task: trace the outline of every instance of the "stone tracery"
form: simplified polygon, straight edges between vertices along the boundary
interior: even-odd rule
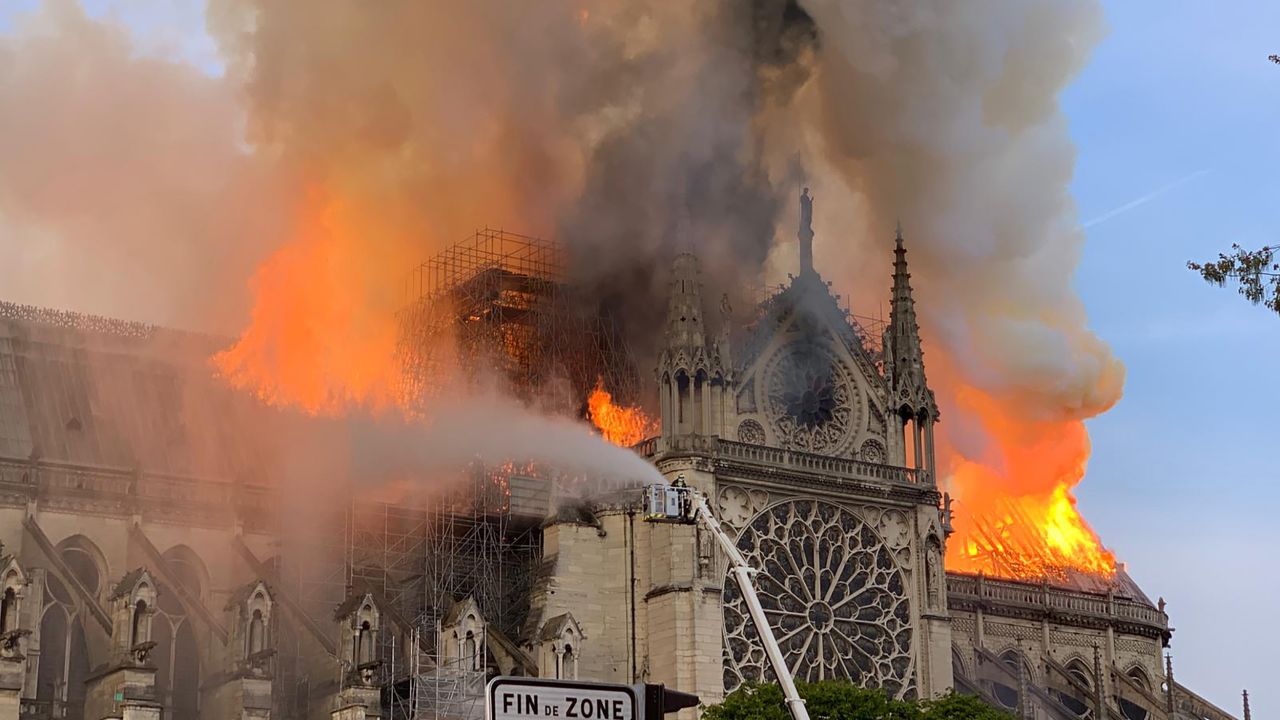
[[[903,574],[890,549],[857,514],[832,504],[813,500],[798,500],[778,504],[757,515],[742,532],[737,545],[752,565],[760,569],[758,590],[763,608],[777,634],[784,656],[797,678],[812,681],[834,678],[848,678],[865,685],[880,686],[896,697],[913,693],[910,612]],[[725,685],[729,690],[746,681],[760,681],[770,677],[762,647],[758,643],[741,593],[732,578],[726,578],[724,591]]]
[[[769,420],[781,445],[810,452],[835,452],[846,443],[857,425],[858,394],[846,368],[823,343],[806,341],[791,344],[779,350],[764,378]]]

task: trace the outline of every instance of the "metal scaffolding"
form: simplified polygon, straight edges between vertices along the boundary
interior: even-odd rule
[[[569,413],[577,412],[584,397],[600,382],[622,403],[634,403],[638,396],[638,376],[631,356],[610,316],[575,290],[565,279],[563,249],[555,242],[485,228],[414,269],[406,283],[398,349],[403,369],[403,396],[408,407],[420,407],[460,375],[469,382],[486,373],[504,380],[514,396]]]
[[[531,586],[541,555],[541,527],[556,479],[530,467],[487,467],[477,462],[450,477],[430,478],[431,492],[374,501],[354,493],[341,516],[329,521],[343,532],[322,533],[286,574],[300,604],[319,621],[331,618],[334,608],[353,592],[372,591],[383,610],[377,681],[383,688],[383,717],[398,719],[477,717],[487,672],[485,639],[480,639],[479,663],[461,663],[441,646],[441,626],[456,601],[473,598],[491,629],[517,642],[528,614]],[[514,396],[566,414],[580,414],[587,394],[600,382],[621,402],[635,402],[639,381],[631,356],[608,316],[582,298],[565,280],[562,251],[556,243],[486,228],[415,268],[407,284],[397,349],[402,366],[404,407],[421,409],[447,385],[497,377]],[[307,676],[305,659],[293,658],[290,677],[300,696],[320,697],[335,678]]]
[[[355,494],[338,516],[316,522],[341,531],[317,533],[304,551],[285,551],[284,581],[305,612],[328,630],[335,608],[352,593],[372,592],[383,616],[378,636],[376,683],[383,688],[383,717],[407,720],[475,717],[487,675],[482,638],[479,667],[464,667],[440,646],[440,628],[455,602],[472,597],[487,621],[509,638],[518,638],[529,609],[528,600],[533,574],[541,555],[540,524],[547,510],[546,481],[516,467],[488,468],[476,463],[448,481],[447,490],[392,501],[363,499]],[[322,670],[333,665],[320,656],[305,656],[295,628],[279,637],[280,702],[303,718],[307,707],[343,682],[341,675]]]
[[[456,657],[451,659],[440,644],[440,628],[454,603],[472,597],[488,622],[509,637],[517,637],[528,611],[528,592],[533,570],[541,554],[540,525],[546,506],[512,504],[511,485],[533,481],[513,468],[488,468],[474,463],[461,478],[455,479],[452,491],[407,503],[353,504],[348,518],[350,586],[371,589],[393,615],[383,626],[409,632],[382,632],[380,682],[386,689],[386,715],[391,718],[456,718],[474,716],[486,677],[484,664],[464,667]],[[485,651],[482,638],[479,649],[482,659]]]

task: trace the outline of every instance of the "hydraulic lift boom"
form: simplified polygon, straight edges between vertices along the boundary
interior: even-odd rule
[[[679,476],[672,485],[656,484],[645,488],[645,520],[652,522],[664,522],[686,524],[700,524],[711,533],[729,560],[730,569],[741,590],[753,623],[763,644],[768,658],[781,687],[788,709],[794,720],[809,720],[804,701],[798,694],[793,678],[760,603],[752,578],[759,571],[750,566],[712,512],[705,496],[685,483],[683,476]]]

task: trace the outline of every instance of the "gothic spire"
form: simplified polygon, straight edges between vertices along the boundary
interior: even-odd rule
[[[705,346],[705,340],[698,260],[692,252],[680,252],[673,261],[666,334],[668,348],[701,348]]]
[[[920,339],[901,225],[899,221],[895,235],[895,253],[889,332],[892,357],[894,401],[899,408],[907,407],[915,415],[923,412],[935,420],[939,414],[926,380]]]
[[[692,252],[681,252],[675,258],[672,265],[665,344],[659,356],[656,373],[659,382],[662,434],[663,439],[686,435],[718,436],[725,433],[727,399],[732,382],[728,366],[727,334],[718,340],[714,335],[708,340],[703,310],[698,259]]]
[[[814,233],[812,229],[812,198],[809,194],[809,188],[805,187],[800,196],[800,220],[798,233],[801,276],[814,274],[813,257],[813,243]]]
[[[1249,695],[1247,689],[1242,691],[1243,701],[1243,720],[1251,720],[1251,711],[1249,701]]]

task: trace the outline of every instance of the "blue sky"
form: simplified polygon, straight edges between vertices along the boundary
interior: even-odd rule
[[[1240,689],[1252,689],[1256,717],[1280,716],[1280,697],[1270,676],[1276,666],[1264,624],[1280,606],[1280,474],[1273,411],[1277,403],[1276,358],[1280,357],[1280,317],[1248,304],[1230,289],[1210,288],[1184,267],[1188,259],[1208,259],[1234,242],[1256,247],[1280,239],[1280,205],[1274,202],[1280,174],[1280,68],[1265,58],[1280,48],[1280,2],[1105,1],[1110,31],[1087,68],[1061,99],[1080,155],[1073,191],[1088,238],[1076,280],[1096,332],[1112,345],[1129,370],[1124,400],[1090,424],[1095,452],[1079,494],[1083,512],[1151,596],[1165,596],[1174,627],[1175,675],[1225,709],[1238,713]],[[143,51],[183,58],[214,74],[222,72],[213,42],[203,33],[202,0],[84,0],[91,15],[119,18],[133,28]],[[0,0],[0,33],[11,28],[14,13],[34,7],[38,0]]]
[[[131,29],[135,45],[140,51],[151,55],[184,60],[200,67],[213,76],[224,72],[215,41],[205,31],[204,0],[78,0],[80,5],[90,17],[122,22]],[[16,17],[40,7],[40,0],[0,0],[0,33],[12,30]]]
[[[1280,52],[1280,3],[1163,2],[1120,0],[1106,3],[1110,32],[1083,73],[1062,99],[1080,155],[1072,190],[1086,224],[1088,240],[1076,280],[1094,327],[1129,368],[1124,398],[1114,409],[1090,423],[1095,452],[1080,492],[1082,510],[1152,598],[1162,595],[1170,602],[1175,676],[1231,712],[1240,713],[1240,689],[1250,687],[1256,717],[1280,714],[1280,700],[1271,677],[1277,665],[1268,635],[1255,624],[1280,608],[1280,492],[1275,419],[1277,359],[1280,355],[1280,316],[1248,304],[1231,290],[1211,287],[1185,268],[1187,259],[1210,259],[1233,242],[1257,247],[1280,239],[1280,206],[1275,201],[1280,178],[1280,67],[1267,62],[1267,55]],[[1164,188],[1147,202],[1112,212]]]

